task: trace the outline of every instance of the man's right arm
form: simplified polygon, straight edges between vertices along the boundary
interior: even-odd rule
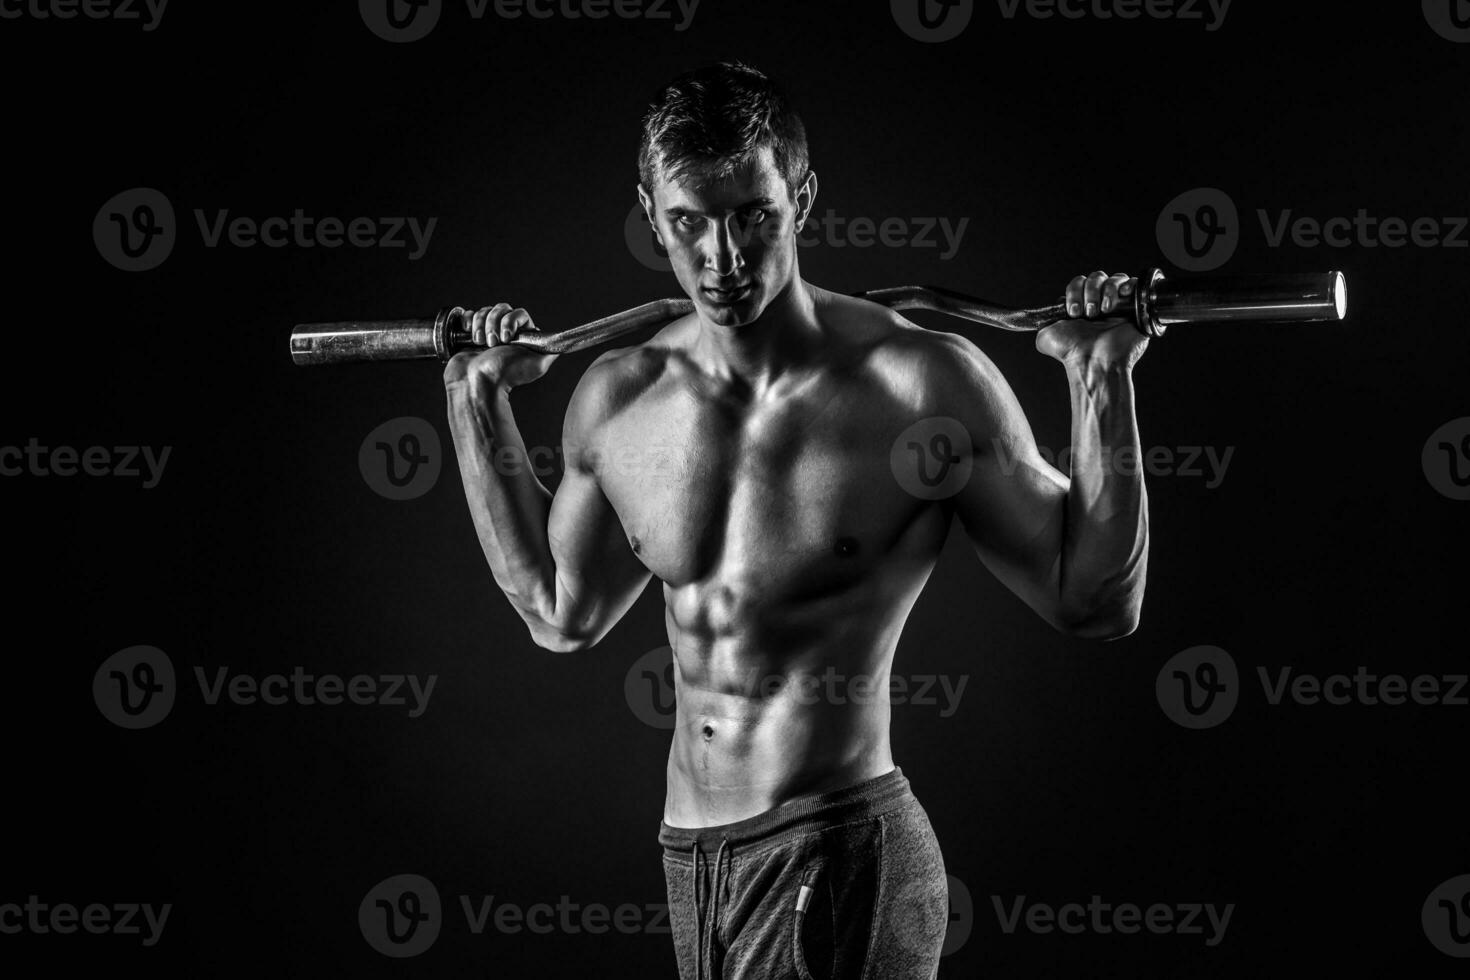
[[[510,407],[508,374],[499,358],[513,357],[525,349],[500,347],[485,352],[445,371],[449,420],[470,512],[493,577],[529,629],[536,644],[553,651],[577,651],[593,646],[613,627],[645,587],[652,575],[631,550],[616,514],[599,485],[586,447],[594,426],[606,410],[607,371],[602,357],[585,372],[569,404],[563,434],[565,474],[554,495],[535,477]],[[507,456],[520,465],[506,465]]]

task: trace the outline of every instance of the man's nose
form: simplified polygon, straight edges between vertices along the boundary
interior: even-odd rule
[[[737,225],[733,215],[725,220],[711,223],[713,239],[709,244],[706,259],[706,267],[721,277],[728,277],[744,266],[744,262],[741,249],[746,242]]]

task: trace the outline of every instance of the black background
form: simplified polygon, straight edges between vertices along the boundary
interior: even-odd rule
[[[454,2],[426,40],[392,45],[368,32],[354,5],[175,3],[153,33],[132,22],[0,20],[9,193],[2,444],[172,446],[163,481],[21,475],[0,480],[9,553],[5,836],[0,901],[174,903],[161,943],[145,950],[133,936],[0,935],[0,963],[13,975],[87,963],[181,975],[673,976],[667,935],[469,934],[456,904],[462,893],[514,903],[647,904],[664,900],[657,842],[669,734],[641,724],[621,694],[628,665],[666,639],[656,583],[601,645],[579,657],[539,651],[492,581],[476,543],[451,455],[434,490],[408,503],[378,497],[358,473],[358,445],[384,420],[419,415],[447,435],[439,371],[432,363],[296,369],[285,343],[293,322],[430,313],[439,305],[513,301],[550,331],[678,291],[674,280],[637,264],[625,244],[640,116],[655,87],[682,69],[737,56],[786,81],[808,126],[820,214],[971,218],[958,256],[944,263],[935,248],[804,248],[805,278],[836,291],[927,281],[1023,306],[1051,298],[1074,273],[1164,264],[1153,226],[1166,202],[1191,187],[1221,187],[1239,204],[1244,232],[1227,271],[1345,270],[1350,318],[1340,326],[1178,331],[1153,344],[1135,372],[1144,445],[1236,447],[1224,482],[1151,476],[1152,573],[1140,629],[1103,646],[1060,637],[994,581],[956,534],[907,623],[894,673],[969,676],[958,712],[896,706],[893,747],[975,907],[974,931],[940,976],[1283,976],[1336,966],[1424,977],[1464,971],[1427,942],[1418,915],[1431,888],[1470,869],[1462,809],[1466,707],[1267,705],[1255,668],[1438,675],[1463,670],[1466,505],[1435,492],[1419,466],[1428,434],[1467,411],[1465,249],[1266,246],[1254,212],[1415,218],[1466,215],[1464,112],[1470,49],[1431,32],[1418,5],[1235,2],[1217,32],[1198,21],[1006,18],[983,2],[959,39],[922,45],[898,29],[887,5],[704,1],[684,33],[667,20],[473,20]],[[439,684],[423,717],[384,707],[204,705],[191,672],[228,665],[232,672],[437,673]],[[1209,949],[1201,936],[1005,934],[990,896],[1060,904],[1096,895],[1110,902],[1236,904],[1225,941]],[[414,263],[404,249],[204,247],[192,211],[251,216],[438,216],[427,255]],[[443,935],[422,957],[396,962],[373,952],[356,927],[357,904],[376,882],[404,871],[431,878],[450,907]],[[89,694],[98,664],[134,643],[164,649],[183,679],[178,705],[158,727],[127,732],[106,721]],[[1153,690],[1162,662],[1198,643],[1223,646],[1242,669],[1241,705],[1222,726],[1189,732],[1163,716]],[[100,257],[90,227],[104,200],[139,185],[162,190],[178,213],[178,244],[158,269],[123,273]],[[1010,379],[1043,446],[1069,440],[1063,370],[1020,337],[918,313],[917,323],[971,335]],[[552,444],[590,351],[561,358],[547,378],[514,396],[527,443]]]

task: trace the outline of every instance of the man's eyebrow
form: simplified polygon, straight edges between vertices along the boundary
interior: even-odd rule
[[[736,205],[728,210],[732,212],[737,212],[753,207],[771,207],[775,202],[771,197],[761,196]],[[702,216],[706,213],[696,208],[679,205],[672,205],[665,209],[665,213],[671,216],[696,215]]]

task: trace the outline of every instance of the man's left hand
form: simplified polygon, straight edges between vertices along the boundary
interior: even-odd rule
[[[1067,364],[1132,367],[1147,347],[1149,339],[1128,320],[1117,316],[1116,311],[1126,303],[1130,306],[1137,279],[1123,274],[1111,275],[1098,271],[1086,276],[1080,275],[1071,280],[1066,289],[1065,302],[1068,319],[1058,321],[1038,331],[1036,346],[1038,350]]]

